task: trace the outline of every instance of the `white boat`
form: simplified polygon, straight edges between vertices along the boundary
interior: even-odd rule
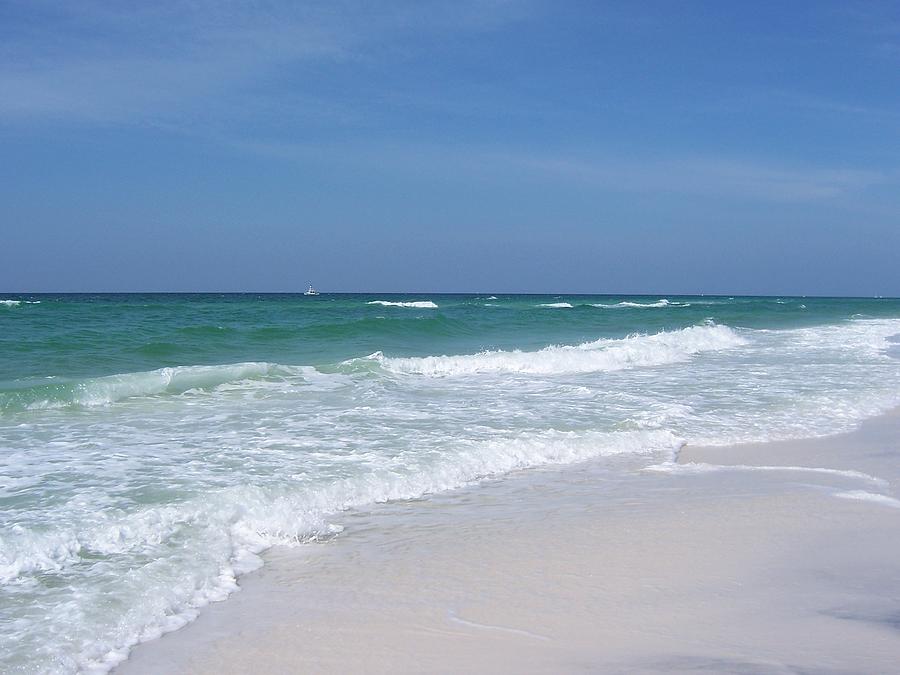
[[[308,288],[304,293],[305,296],[315,296],[319,295],[319,291],[318,291],[310,284]]]

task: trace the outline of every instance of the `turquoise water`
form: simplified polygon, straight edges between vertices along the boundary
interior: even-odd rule
[[[16,379],[54,377],[90,377],[170,366],[255,361],[321,365],[379,351],[400,356],[421,356],[438,353],[467,353],[485,349],[534,349],[554,343],[571,344],[603,337],[623,337],[634,332],[652,332],[690,326],[709,319],[725,325],[758,328],[789,328],[841,321],[856,315],[875,318],[900,316],[900,299],[865,299],[683,297],[667,296],[670,307],[621,307],[614,311],[599,311],[595,304],[639,303],[650,306],[662,300],[659,296],[493,296],[423,294],[418,296],[341,294],[312,297],[280,294],[111,294],[103,295],[3,295],[3,299],[41,303],[37,306],[2,307],[0,380],[6,384]],[[366,304],[377,299],[397,302],[423,300],[439,303],[438,312]],[[573,305],[573,312],[553,312],[538,305],[567,302]]]
[[[261,564],[258,554],[271,545],[298,545],[338,534],[335,514],[386,500],[420,497],[512,471],[545,465],[629,458],[618,470],[638,471],[671,458],[683,442],[716,444],[835,433],[900,403],[900,299],[856,299],[644,296],[374,295],[5,295],[0,298],[0,658],[3,671],[44,672],[104,671],[125,657],[131,645],[184,625],[207,602],[227,597],[241,574]]]

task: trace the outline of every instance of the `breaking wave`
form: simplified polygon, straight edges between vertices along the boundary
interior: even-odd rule
[[[746,340],[729,327],[720,325],[704,325],[650,335],[640,335],[619,339],[603,339],[574,346],[550,346],[535,352],[519,351],[487,351],[471,355],[392,358],[376,352],[365,359],[376,362],[385,370],[396,373],[425,375],[434,377],[491,373],[521,373],[547,375],[621,370],[626,368],[656,366],[684,361],[693,354],[737,347],[745,344]]]
[[[369,305],[377,305],[394,307],[415,308],[420,308],[437,309],[438,305],[431,301],[421,301],[399,302],[380,300],[371,301],[366,303]]]
[[[263,377],[273,374],[294,374],[303,369],[261,362],[248,362],[233,364],[204,366],[200,365],[169,367],[144,372],[126,373],[69,382],[58,382],[0,392],[0,411],[49,409],[66,407],[107,405],[128,398],[181,393],[194,389],[206,389],[230,382]]]
[[[531,433],[505,433],[491,439],[456,441],[436,463],[425,456],[385,465],[363,474],[313,486],[270,488],[252,484],[234,485],[175,504],[151,506],[129,513],[114,510],[97,513],[97,518],[81,527],[65,525],[37,530],[19,527],[0,538],[0,583],[21,582],[47,575],[63,575],[88,559],[132,556],[141,551],[154,550],[167,542],[187,540],[189,548],[177,554],[191,563],[169,566],[160,571],[150,565],[137,565],[129,574],[129,583],[136,589],[131,610],[112,635],[97,634],[75,654],[58,653],[56,658],[70,670],[106,671],[125,659],[134,645],[177,629],[196,618],[199,609],[213,601],[222,600],[237,589],[237,577],[262,565],[259,554],[273,545],[291,545],[333,535],[343,528],[328,521],[331,516],[347,509],[393,500],[417,498],[525,468],[576,463],[597,457],[632,454],[672,456],[684,443],[668,431],[618,432],[574,432],[548,430]]]
[[[661,299],[655,302],[645,303],[626,301],[611,304],[597,303],[593,304],[592,307],[603,308],[653,308],[676,307],[689,307],[690,303],[671,302],[666,299]]]

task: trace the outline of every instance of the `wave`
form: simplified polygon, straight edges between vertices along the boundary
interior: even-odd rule
[[[0,392],[0,411],[53,409],[66,407],[107,405],[127,398],[182,393],[194,389],[206,389],[230,382],[263,377],[273,374],[296,374],[301,368],[285,366],[262,362],[248,362],[233,364],[202,366],[198,365],[170,367],[149,371],[119,374],[76,381],[51,383]]]
[[[694,327],[646,336],[634,336],[618,340],[604,339],[575,346],[552,346],[535,352],[511,351],[495,351],[469,355],[389,358],[378,352],[361,359],[353,359],[339,365],[338,371],[372,370],[373,366],[392,373],[425,375],[433,377],[490,373],[516,373],[546,375],[619,370],[627,368],[653,366],[682,361],[699,352],[728,348],[743,344],[744,340],[728,327],[712,325]],[[0,412],[102,406],[131,398],[183,393],[195,389],[208,389],[231,382],[275,376],[308,375],[313,369],[308,366],[289,366],[265,362],[246,362],[237,364],[179,366],[70,381],[54,381],[0,391]],[[424,326],[430,331],[446,331],[448,326]]]
[[[437,462],[427,457],[407,458],[360,474],[313,487],[299,482],[294,486],[269,487],[250,484],[229,486],[176,504],[152,505],[126,514],[116,509],[99,511],[96,518],[80,527],[71,524],[37,530],[20,526],[0,541],[0,582],[14,583],[48,574],[63,574],[87,560],[128,556],[166,542],[199,542],[203,548],[179,548],[179,556],[199,561],[192,567],[162,567],[140,565],[129,571],[132,609],[113,634],[99,634],[72,655],[64,654],[77,670],[106,671],[125,659],[132,646],[177,629],[196,618],[201,607],[227,597],[237,589],[237,577],[262,565],[259,554],[274,545],[293,545],[332,536],[344,528],[328,521],[335,513],[376,503],[416,498],[457,488],[487,478],[539,466],[571,464],[598,457],[635,454],[672,456],[684,443],[667,431],[621,432],[574,432],[547,430],[515,434],[504,430],[496,438],[456,441]]]
[[[128,514],[115,510],[103,513],[100,519],[91,523],[85,531],[31,531],[17,527],[13,536],[0,541],[0,582],[7,583],[26,574],[62,570],[78,561],[84,553],[119,555],[171,537],[180,525],[211,525],[254,554],[274,544],[292,544],[335,532],[338,528],[325,522],[325,517],[352,508],[395,500],[412,499],[457,488],[479,480],[539,466],[572,464],[595,458],[625,455],[659,455],[671,461],[685,442],[668,430],[599,432],[547,430],[535,432],[503,431],[488,439],[452,441],[437,462],[429,457],[406,457],[358,475],[299,489],[274,490],[252,485],[227,487],[198,499],[176,504],[150,506]]]
[[[237,577],[262,565],[259,554],[273,545],[291,545],[330,536],[343,528],[329,522],[329,516],[348,509],[394,500],[411,499],[460,487],[488,477],[541,466],[571,464],[597,457],[632,454],[673,456],[683,442],[669,432],[569,432],[549,430],[541,432],[512,435],[505,433],[493,439],[456,442],[437,463],[425,458],[399,463],[312,488],[298,484],[295,489],[253,485],[233,486],[178,504],[152,506],[124,515],[115,510],[101,512],[95,521],[82,528],[66,527],[37,532],[23,527],[2,541],[0,580],[7,582],[48,573],[61,574],[87,559],[130,555],[151,545],[184,538],[203,541],[207,547],[198,553],[201,560],[217,557],[216,566],[180,570],[174,589],[162,589],[168,580],[149,567],[138,567],[129,575],[132,586],[141,590],[129,625],[123,623],[115,636],[99,637],[75,658],[83,669],[107,669],[124,659],[132,646],[178,628],[197,617],[198,609],[211,602],[224,599],[237,588]],[[158,600],[150,604],[144,600],[148,595]]]
[[[608,304],[600,303],[592,304],[593,307],[602,308],[652,308],[675,307],[690,307],[691,303],[670,302],[668,299],[661,299],[655,302],[643,303],[628,301],[623,301],[616,303]]]
[[[10,307],[17,306],[21,304],[21,301],[17,300],[3,299],[4,300],[0,300],[0,305],[2,305]]]
[[[567,302],[558,302],[556,303],[548,303],[536,305],[539,307],[548,308],[571,308],[574,306]]]
[[[696,353],[732,348],[746,344],[746,340],[729,327],[721,325],[704,325],[650,335],[638,335],[620,339],[603,339],[575,346],[552,346],[536,351],[487,351],[472,355],[413,357],[385,357],[380,351],[362,359],[354,359],[344,364],[355,365],[362,361],[374,362],[387,371],[400,374],[416,374],[434,377],[494,373],[514,373],[548,375],[620,370],[635,367],[656,366],[684,361]]]
[[[376,300],[365,303],[369,305],[377,305],[394,307],[415,308],[420,308],[437,309],[438,305],[431,301],[421,301],[401,302],[397,302],[381,300]]]

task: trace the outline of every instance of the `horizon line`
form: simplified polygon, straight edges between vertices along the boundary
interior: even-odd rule
[[[597,293],[587,292],[542,292],[466,291],[388,291],[381,290],[371,291],[320,291],[318,297],[325,295],[478,295],[537,296],[634,297],[658,296],[693,297],[739,297],[778,298],[857,299],[875,299],[896,300],[900,299],[900,295],[854,295],[775,293],[734,293],[714,292],[710,293],[644,292]],[[305,295],[303,290],[277,291],[255,291],[189,290],[167,291],[156,290],[104,291],[0,291],[0,295],[195,295]]]

